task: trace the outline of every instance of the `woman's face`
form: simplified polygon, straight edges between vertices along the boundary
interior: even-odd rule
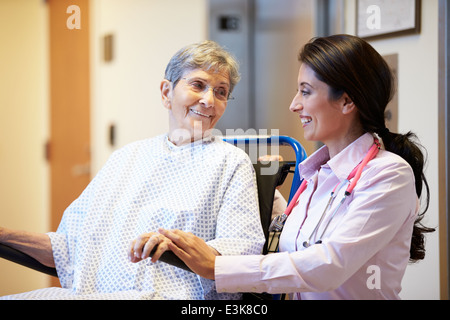
[[[228,95],[230,88],[229,75],[225,72],[215,72],[205,71],[201,69],[195,69],[184,73],[182,78],[178,82],[174,88],[170,81],[164,79],[161,85],[161,89],[163,104],[169,111],[169,140],[178,145],[191,142],[200,139],[208,134],[207,131],[213,129],[216,124],[223,114],[226,108]]]
[[[299,114],[303,126],[305,139],[312,141],[320,141],[329,146],[335,143],[341,142],[346,139],[347,134],[348,134],[355,117],[349,117],[349,112],[355,113],[353,103],[349,100],[347,95],[345,94],[340,98],[335,101],[329,99],[329,95],[330,87],[325,83],[319,80],[316,76],[315,72],[306,64],[302,64],[299,71],[298,82],[298,92],[291,103],[290,110]]]

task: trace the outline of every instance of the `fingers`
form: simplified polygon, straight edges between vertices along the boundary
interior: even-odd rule
[[[220,255],[216,250],[208,245],[205,241],[191,233],[186,232],[179,230],[168,230],[160,229],[157,231],[163,235],[171,241],[168,245],[169,249],[173,251],[175,254],[181,258],[190,257],[201,256],[205,254],[209,254]]]
[[[171,242],[170,240],[162,236],[157,238],[161,239],[160,240],[159,244],[156,247],[156,249],[153,254],[152,257],[151,261],[154,262],[158,261],[162,254],[168,250],[169,250],[169,245]],[[149,255],[150,253],[154,247],[148,252]]]
[[[185,249],[191,247],[193,242],[196,238],[196,236],[191,233],[186,232],[179,230],[169,230],[161,229],[161,227],[158,231],[160,234],[164,236],[170,240],[177,246],[182,249]]]
[[[153,255],[152,262],[156,262],[165,251],[168,250],[168,244],[169,240],[163,236],[157,233],[149,233],[140,235],[137,239],[131,242],[129,248],[128,252],[129,260],[134,263],[141,261],[148,258],[153,250],[156,248],[155,252]]]
[[[216,250],[208,245],[205,241],[191,233],[184,232],[179,230],[166,230],[160,229],[159,232],[172,241],[168,244],[169,249],[173,251],[175,255],[185,262],[188,267],[194,272],[203,277],[209,279],[214,279],[215,277],[214,271],[215,267],[215,260],[217,255],[221,255]]]
[[[132,263],[136,263],[148,258],[152,254],[151,262],[155,262],[160,259],[161,255],[166,251],[171,250],[178,256],[183,259],[191,255],[189,253],[198,249],[198,245],[202,244],[206,246],[203,241],[191,233],[184,232],[179,230],[169,230],[161,229],[156,233],[149,233],[140,235],[139,237],[130,243],[128,253],[129,259]]]
[[[141,254],[141,259],[145,259],[149,257],[154,248],[158,247],[161,241],[159,237],[155,234],[154,236],[153,234],[145,244]]]
[[[159,230],[158,228],[158,232],[172,241],[177,244],[180,240],[181,238],[176,234],[177,230],[168,230],[160,228]]]
[[[134,250],[136,241],[136,240],[130,242],[128,253],[128,257],[131,262],[135,263],[140,261],[140,257],[136,252],[136,255]]]
[[[171,241],[168,244],[168,248],[177,256],[185,262],[189,255],[186,251],[190,251],[192,247],[196,246],[192,244],[192,240],[196,237],[192,233],[188,233],[178,230],[170,230],[160,229],[157,231]]]

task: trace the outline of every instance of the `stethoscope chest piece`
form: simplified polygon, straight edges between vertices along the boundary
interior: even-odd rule
[[[303,242],[303,247],[308,248],[312,245],[309,240]],[[322,244],[322,240],[319,240],[314,243],[315,244]]]

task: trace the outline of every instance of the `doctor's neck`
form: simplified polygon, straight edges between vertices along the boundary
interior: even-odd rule
[[[329,153],[330,159],[331,159],[337,155],[365,133],[363,130],[354,130],[350,131],[340,139],[333,139],[323,143],[327,146]]]

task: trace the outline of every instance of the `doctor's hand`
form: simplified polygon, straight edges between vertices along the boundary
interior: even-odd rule
[[[141,235],[130,243],[128,253],[129,260],[134,263],[136,263],[148,258],[153,250],[156,249],[151,259],[152,262],[156,262],[161,256],[165,251],[169,250],[168,244],[172,242],[167,238],[159,233],[146,233]]]
[[[214,280],[215,276],[214,273],[216,256],[221,255],[215,249],[207,245],[205,241],[191,233],[187,233],[179,230],[170,230],[160,229],[158,232],[172,241],[168,245],[170,250],[177,256],[194,272],[204,278]]]

